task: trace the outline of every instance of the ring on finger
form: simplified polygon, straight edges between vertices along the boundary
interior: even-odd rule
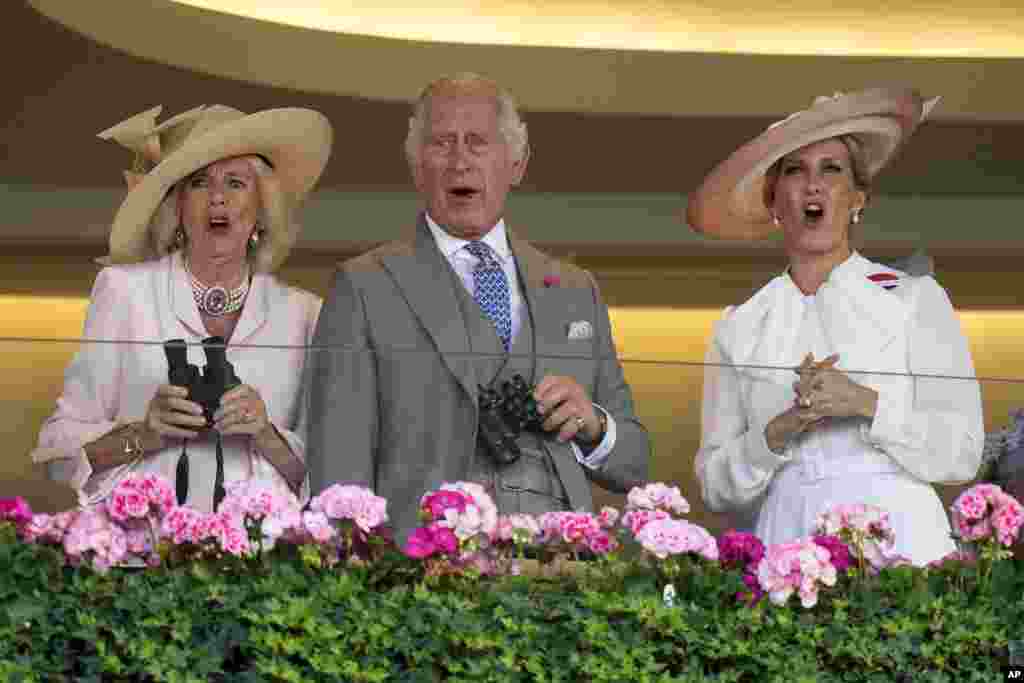
[[[582,430],[585,425],[585,419],[580,416],[575,416],[574,421],[578,430]]]
[[[802,396],[799,400],[799,406],[805,409],[809,409],[813,406],[813,402],[810,397]]]

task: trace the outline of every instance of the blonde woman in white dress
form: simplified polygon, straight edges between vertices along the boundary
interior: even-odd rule
[[[716,167],[691,199],[687,219],[696,231],[723,238],[760,239],[779,229],[790,266],[743,304],[728,309],[713,333],[705,381],[701,448],[696,459],[696,472],[707,507],[753,518],[757,535],[769,545],[812,534],[817,516],[835,503],[868,503],[888,510],[896,536],[894,552],[921,566],[954,550],[947,515],[931,484],[972,480],[979,465],[984,440],[980,394],[968,346],[946,292],[931,276],[913,277],[864,258],[850,247],[850,228],[861,220],[869,197],[869,183],[924,118],[933,103],[908,90],[873,90],[817,99],[811,108],[774,125]]]

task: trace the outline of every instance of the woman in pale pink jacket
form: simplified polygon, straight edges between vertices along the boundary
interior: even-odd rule
[[[72,486],[84,506],[103,500],[118,482],[131,473],[159,473],[176,484],[179,502],[205,512],[215,508],[215,487],[238,480],[258,480],[284,493],[307,496],[303,438],[303,385],[306,354],[322,301],[313,294],[286,285],[273,276],[297,237],[291,213],[318,180],[329,156],[333,129],[320,113],[303,109],[269,110],[250,115],[220,105],[194,109],[157,125],[159,106],[99,134],[137,152],[135,171],[126,173],[130,189],[113,222],[107,266],[96,277],[85,324],[82,346],[69,367],[55,413],[43,425],[33,460],[46,463],[51,477]],[[218,408],[207,415],[185,386],[170,383],[164,341],[184,339],[190,364],[203,366],[203,339],[219,336],[226,344],[226,358],[241,382],[221,395]]]

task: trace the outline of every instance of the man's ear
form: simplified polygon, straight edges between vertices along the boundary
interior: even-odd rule
[[[514,173],[512,183],[513,186],[518,186],[521,182],[525,174],[526,170],[531,154],[531,149],[528,143],[524,147],[523,155],[521,159],[513,163]]]

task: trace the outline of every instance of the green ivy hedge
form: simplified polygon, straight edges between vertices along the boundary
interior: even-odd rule
[[[763,603],[753,608],[737,604],[734,595],[742,586],[739,573],[725,573],[708,565],[677,584],[675,606],[666,608],[654,576],[640,572],[613,577],[595,575],[596,565],[572,576],[546,580],[515,577],[487,581],[450,577],[430,581],[398,556],[363,567],[319,569],[297,552],[250,564],[194,564],[171,569],[115,569],[105,575],[61,565],[54,549],[0,540],[0,681],[355,681],[722,682],[1000,681],[1009,642],[1024,635],[1024,565],[1011,560],[997,563],[986,590],[979,590],[974,569],[953,563],[943,570],[926,572],[907,567],[886,570],[866,584],[845,578],[812,609]]]

